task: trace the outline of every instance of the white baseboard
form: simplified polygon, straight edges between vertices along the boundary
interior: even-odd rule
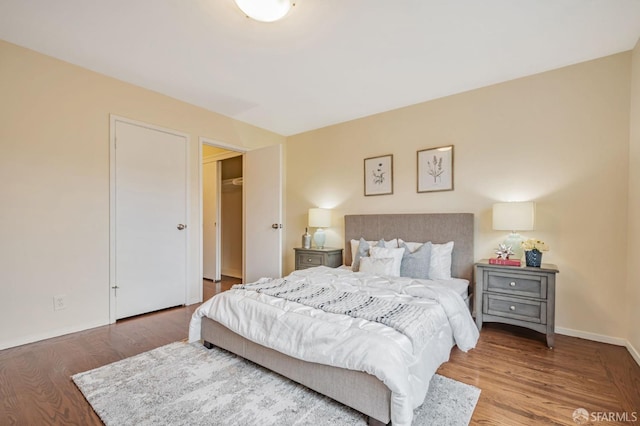
[[[52,330],[42,333],[33,334],[21,337],[17,339],[12,339],[0,342],[0,350],[11,348],[47,339],[61,336],[102,326],[109,325],[108,321],[102,322],[89,323],[78,325]]]
[[[627,341],[626,347],[638,365],[640,366],[640,352],[630,343],[632,342]]]
[[[611,344],[619,346],[627,346],[627,340],[623,338],[614,337],[587,332],[583,331],[557,327],[556,326],[555,331],[558,334],[581,338],[598,342]]]
[[[565,328],[556,327],[554,331],[558,334],[581,338],[588,340],[620,346],[626,347],[632,357],[640,367],[640,354],[636,348],[627,340],[623,338],[614,337]]]

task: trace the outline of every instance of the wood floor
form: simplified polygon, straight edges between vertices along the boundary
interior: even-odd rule
[[[617,413],[631,420],[634,412],[638,419],[634,422],[608,421],[597,424],[615,425],[640,424],[640,369],[625,348],[557,335],[555,349],[547,350],[542,335],[514,327],[485,323],[478,346],[465,354],[454,347],[450,361],[438,369],[440,374],[483,389],[470,424],[503,425],[525,425],[548,424],[575,425],[571,414],[579,407],[591,412]],[[135,317],[107,326],[0,351],[0,425],[100,425],[100,421],[71,380],[71,375],[107,364],[187,337],[188,322],[197,305],[193,305]],[[219,285],[204,281],[203,286],[214,293],[227,289],[234,281],[226,281]]]
[[[454,347],[449,362],[442,365],[437,373],[480,388],[482,392],[472,418],[472,424],[507,425],[530,425],[545,424],[576,425],[573,419],[573,412],[579,408],[584,408],[592,415],[620,416],[634,422],[609,421],[596,424],[640,425],[640,368],[625,348],[556,334],[554,350],[547,349],[544,335],[517,327],[499,324],[484,324],[477,348],[465,353]]]
[[[222,276],[222,280],[218,282],[215,282],[211,280],[203,279],[203,300],[207,300],[212,297],[216,294],[230,289],[232,285],[242,282],[237,278],[226,276]]]

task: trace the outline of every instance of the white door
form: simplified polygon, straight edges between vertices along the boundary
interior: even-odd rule
[[[219,244],[219,234],[217,230],[219,219],[219,201],[218,193],[220,186],[218,160],[209,160],[203,164],[202,176],[203,178],[203,278],[214,280],[220,280],[221,278],[219,266],[220,262],[217,248]]]
[[[115,162],[112,166],[113,178],[112,236],[114,240],[112,273],[112,314],[118,319],[179,305],[186,304],[187,234],[186,228],[187,212],[187,160],[188,136],[112,118],[115,137],[115,144],[112,148]]]
[[[244,170],[245,224],[244,240],[245,240],[244,282],[249,283],[263,277],[281,277],[282,273],[282,145],[275,145],[269,147],[250,151],[245,154]]]

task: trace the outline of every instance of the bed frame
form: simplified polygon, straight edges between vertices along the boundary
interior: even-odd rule
[[[369,417],[369,425],[381,425],[390,423],[391,391],[376,377],[367,373],[299,360],[248,340],[209,318],[203,317],[201,337],[206,347],[218,346],[286,377],[361,412]],[[472,282],[474,256],[473,256],[474,222],[473,214],[461,213],[452,214],[392,214],[370,215],[345,215],[345,265],[351,265],[350,240],[362,237],[369,240],[401,238],[406,241],[442,243],[454,240],[454,247],[452,255],[452,276],[466,279]]]

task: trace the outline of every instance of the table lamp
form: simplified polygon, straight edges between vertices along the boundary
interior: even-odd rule
[[[316,247],[321,249],[324,248],[325,240],[326,239],[325,234],[323,228],[328,228],[331,224],[331,210],[327,209],[317,208],[311,208],[308,213],[309,217],[309,221],[308,223],[309,227],[313,227],[317,228],[313,236],[314,244],[315,242]]]
[[[523,240],[517,231],[528,231],[534,229],[535,213],[535,202],[507,202],[503,203],[495,203],[493,206],[493,230],[511,231],[511,233],[504,242],[505,246],[510,246],[516,259],[521,259],[523,255],[523,250],[521,246]]]

